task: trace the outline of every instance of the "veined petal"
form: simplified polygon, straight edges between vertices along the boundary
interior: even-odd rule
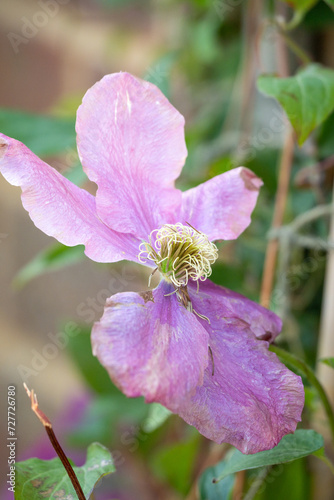
[[[234,319],[248,327],[258,339],[273,342],[280,333],[282,326],[282,320],[274,313],[249,299],[244,296],[229,289],[215,284],[208,279],[200,284],[200,293],[193,294],[194,285],[190,285],[190,291],[194,301],[201,300],[208,311],[212,308],[219,308],[219,315],[226,320],[230,319],[233,323]],[[208,315],[204,312],[203,314]]]
[[[234,315],[229,315],[229,311],[241,305],[241,299],[226,306],[229,299],[224,290],[219,298],[218,289],[211,295],[212,288],[210,284],[206,289],[202,285],[199,295],[193,289],[190,293],[195,309],[210,318],[211,323],[200,320],[209,334],[209,344],[212,351],[215,372],[212,376],[212,361],[206,370],[203,384],[193,397],[184,400],[177,412],[185,421],[194,426],[205,436],[219,443],[228,442],[247,455],[275,447],[285,434],[293,432],[301,416],[304,402],[304,392],[301,378],[290,371],[279,361],[275,354],[268,351],[268,342],[257,339],[253,330],[256,315],[243,317],[243,312],[247,311],[248,305],[243,311],[236,309]],[[279,322],[269,316],[275,316],[262,308],[262,314],[257,305],[257,323],[266,331],[268,322],[278,326]]]
[[[107,371],[116,385],[129,397],[144,396],[147,402],[158,402],[174,410],[186,396],[194,394],[197,386],[202,384],[204,371],[208,362],[208,334],[201,324],[197,321],[196,316],[188,311],[179,303],[175,294],[165,296],[173,291],[172,286],[162,281],[155,290],[138,294],[133,292],[117,294],[108,299],[102,320],[94,325],[92,332],[93,351]]]
[[[98,185],[97,198],[97,210],[102,220],[117,231],[131,233],[144,238],[154,229],[167,222],[175,222],[174,212],[178,213],[181,202],[181,193],[174,188],[174,181],[179,175],[187,155],[184,137],[184,118],[169,102],[158,88],[127,73],[117,73],[106,76],[87,92],[77,114],[78,147],[81,160],[88,177]]]
[[[204,183],[183,193],[182,196],[181,222],[189,222],[193,227],[207,235],[211,241],[220,239],[227,240],[231,240],[237,238],[246,228],[250,224],[251,220],[250,216],[255,206],[260,188],[263,183],[257,176],[248,169],[243,167],[238,167],[215,177]]]
[[[100,221],[96,212],[95,203],[95,198],[86,191],[77,187],[36,156],[25,146],[20,142],[0,134],[0,171],[9,183],[16,186],[20,186],[22,190],[22,203],[36,226],[48,235],[54,237],[60,242],[68,246],[85,245],[85,252],[88,257],[99,262],[113,262],[125,259],[137,261],[139,242],[135,237],[113,231]]]

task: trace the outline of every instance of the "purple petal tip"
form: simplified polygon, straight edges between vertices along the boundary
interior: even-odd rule
[[[8,146],[8,142],[6,140],[1,137],[0,138],[0,160],[5,156]]]
[[[258,191],[263,184],[263,181],[256,176],[252,171],[244,167],[240,170],[240,176],[244,182],[246,188],[250,191]]]

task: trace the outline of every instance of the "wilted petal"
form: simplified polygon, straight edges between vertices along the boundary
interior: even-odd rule
[[[193,314],[180,305],[175,294],[164,296],[173,291],[173,287],[162,281],[156,290],[139,294],[133,292],[116,294],[107,300],[107,304],[101,321],[95,324],[92,331],[93,352],[107,370],[115,384],[129,397],[144,396],[147,402],[155,401],[167,406],[172,410],[188,395],[194,393],[197,386],[202,384],[203,374],[208,362],[208,334]]]
[[[212,308],[219,308],[219,315],[225,319],[237,320],[249,327],[254,335],[259,339],[273,342],[280,332],[282,327],[282,321],[276,314],[240,294],[229,289],[215,284],[208,279],[200,284],[200,294],[194,293],[194,286],[190,285],[189,289],[195,302],[201,301],[201,310],[199,311],[208,316],[205,310],[210,310],[212,315]]]
[[[212,376],[212,361],[206,370],[203,385],[197,388],[196,395],[190,398],[181,405],[177,412],[181,417],[207,437],[219,443],[228,442],[244,453],[254,453],[274,447],[286,433],[293,433],[300,418],[304,402],[304,393],[301,378],[290,371],[279,361],[275,354],[268,351],[268,343],[257,339],[253,331],[253,324],[264,329],[268,329],[268,320],[274,325],[280,322],[271,319],[267,311],[257,308],[256,315],[244,317],[242,313],[248,310],[248,305],[242,310],[237,309],[232,316],[229,311],[241,306],[241,299],[236,300],[233,293],[227,308],[226,303],[229,299],[224,290],[220,298],[218,292],[210,296],[209,289],[198,295],[193,291],[191,294],[194,307],[201,313],[209,317],[212,324],[201,322],[209,334],[209,343],[212,351],[214,364],[214,372]]]
[[[174,213],[179,211],[181,200],[181,193],[174,188],[174,181],[180,173],[187,154],[184,138],[184,118],[168,101],[158,88],[127,73],[117,73],[106,76],[87,92],[77,114],[78,149],[86,174],[98,185],[97,200],[97,209],[101,219],[114,229],[121,232],[128,232],[144,238],[154,229],[167,222],[175,222]]]
[[[96,213],[95,198],[84,190],[77,187],[36,156],[25,146],[20,142],[0,134],[0,171],[9,183],[22,188],[22,202],[36,226],[48,235],[54,237],[60,242],[68,246],[85,245],[85,252],[88,257],[99,262],[113,262],[125,259],[137,261],[139,241],[132,236],[116,233],[100,221]]]
[[[262,181],[249,170],[243,167],[238,167],[215,177],[204,183],[183,193],[182,200],[181,222],[187,221],[194,227],[207,235],[211,241],[220,239],[229,240],[237,238],[251,222],[251,214],[255,206]]]

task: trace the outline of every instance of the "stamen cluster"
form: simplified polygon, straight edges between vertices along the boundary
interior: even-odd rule
[[[211,266],[216,260],[218,256],[218,250],[215,244],[209,241],[207,236],[190,225],[186,226],[181,223],[175,224],[167,224],[151,232],[149,236],[149,242],[143,242],[140,246],[139,260],[143,263],[148,260],[153,261],[156,265],[161,274],[177,288],[183,287],[187,285],[189,279],[196,281],[203,281],[212,274]]]

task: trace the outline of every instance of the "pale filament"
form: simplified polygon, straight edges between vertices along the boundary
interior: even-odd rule
[[[166,280],[169,281],[177,288],[186,286],[189,280],[196,281],[203,281],[209,277],[212,273],[211,266],[218,257],[218,251],[216,246],[209,240],[207,236],[194,228],[190,225],[186,226],[180,223],[173,224],[167,224],[158,229],[153,230],[149,236],[149,242],[144,242],[140,244],[140,252],[138,256],[139,261],[144,264],[149,260],[153,261]]]

